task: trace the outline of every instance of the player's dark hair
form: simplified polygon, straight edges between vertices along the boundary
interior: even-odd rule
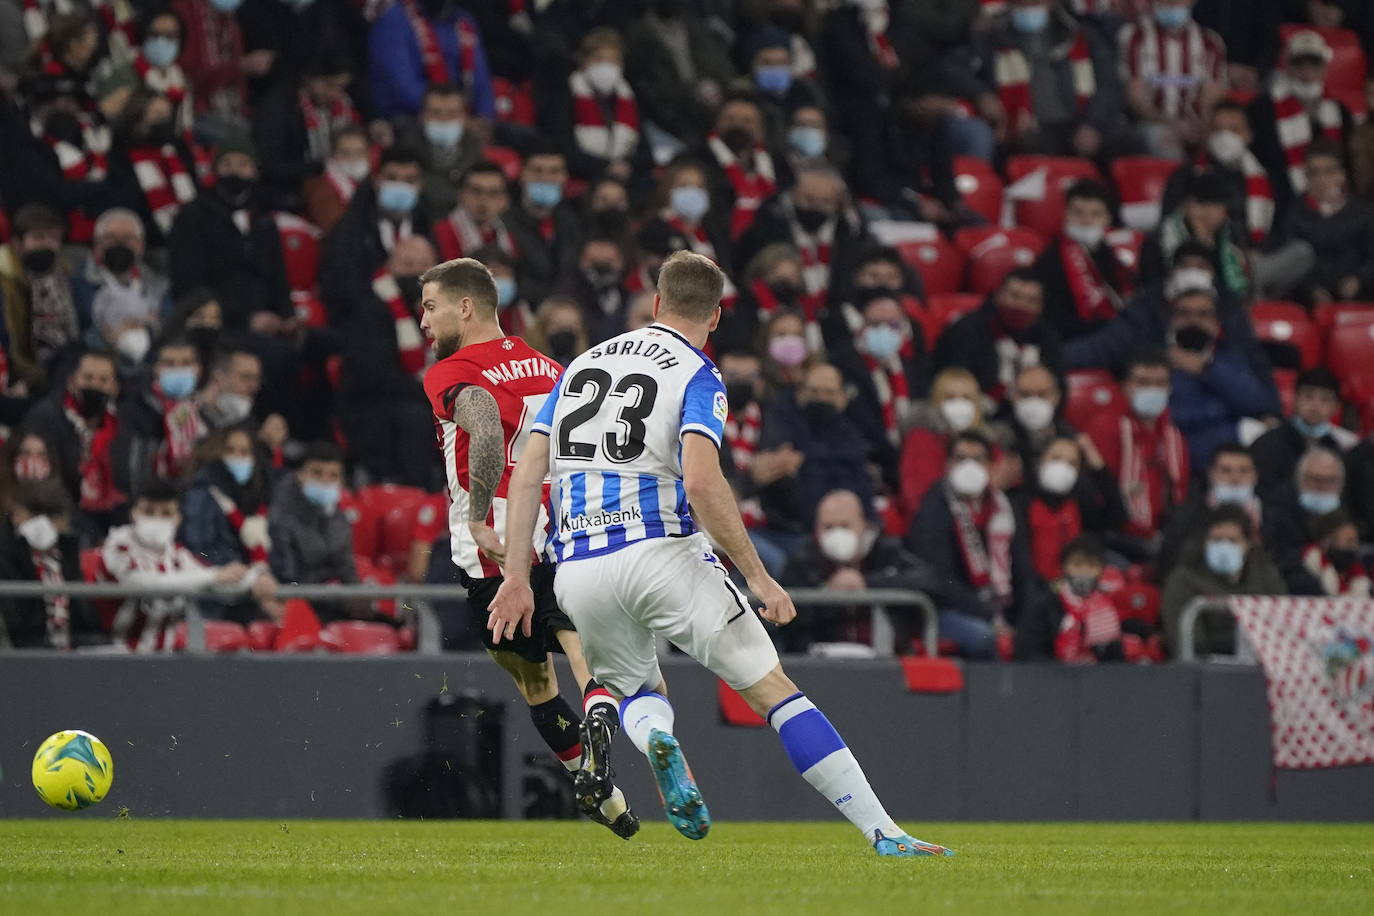
[[[332,463],[343,464],[344,458],[338,446],[331,442],[323,440],[317,440],[307,445],[303,457],[302,466],[311,462]]]
[[[436,282],[443,294],[455,300],[465,297],[470,298],[485,316],[494,316],[498,306],[498,298],[495,281],[489,269],[475,258],[458,258],[441,263],[426,271],[420,277],[421,286]]]
[[[136,502],[167,503],[165,502],[179,503],[181,495],[180,489],[173,481],[158,477],[154,477],[146,482],[138,495]]]
[[[719,306],[724,287],[724,273],[712,260],[702,255],[683,250],[674,253],[664,262],[659,274],[658,287],[661,311],[699,322],[709,321]]]

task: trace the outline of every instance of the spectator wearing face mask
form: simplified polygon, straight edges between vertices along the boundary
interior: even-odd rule
[[[247,78],[264,76],[271,68],[275,55],[269,50],[244,51],[243,38],[235,14],[243,0],[173,0],[172,7],[185,26],[185,38],[179,59],[191,85],[198,131],[218,138],[248,129]]]
[[[1020,610],[1034,597],[1035,579],[1025,532],[1005,494],[992,485],[991,472],[994,455],[989,439],[967,430],[950,437],[944,478],[926,494],[905,538],[908,549],[932,566],[936,584],[930,596],[939,610],[940,638],[953,640],[964,657],[986,659],[995,657],[998,637],[1016,625]]]
[[[173,646],[172,628],[183,619],[196,593],[203,593],[215,587],[273,607],[277,582],[263,566],[232,562],[217,566],[204,562],[176,538],[182,521],[178,488],[169,481],[152,480],[130,510],[130,524],[111,529],[101,549],[103,572],[120,585],[168,587],[182,589],[187,594],[170,597],[132,599],[123,605],[113,627],[115,639],[140,652],[172,650]]]
[[[920,40],[924,31],[917,26],[915,4],[892,3],[885,0],[847,0],[831,6],[816,32],[817,50],[824,67],[829,98],[834,106],[839,130],[853,139],[860,150],[879,137],[887,100],[895,96],[902,86],[902,82],[930,51]]]
[[[1200,243],[1212,252],[1212,266],[1218,288],[1244,299],[1250,291],[1250,279],[1247,274],[1244,244],[1238,229],[1229,219],[1228,206],[1229,191],[1225,180],[1212,172],[1191,174],[1183,193],[1183,202],[1177,210],[1165,214],[1159,228],[1146,238],[1141,254],[1141,282],[1147,284],[1159,282],[1165,278],[1180,246],[1191,241]],[[1294,281],[1305,272],[1306,265],[1298,265],[1302,267]]]
[[[1115,478],[1088,437],[1054,438],[1030,465],[1021,484],[1013,495],[1013,502],[1027,533],[1034,569],[1047,582],[1058,579],[1061,550],[1070,542],[1085,532],[1100,538],[1120,528],[1125,523],[1125,512]]]
[[[484,45],[474,18],[452,0],[398,0],[376,18],[369,33],[368,70],[377,116],[384,118],[415,114],[421,110],[424,91],[429,85],[456,85],[473,101],[473,114],[490,120],[496,117],[495,97]]]
[[[432,233],[439,256],[444,260],[472,257],[479,248],[489,246],[499,249],[512,259],[518,256],[517,245],[502,219],[511,204],[506,179],[499,166],[484,160],[476,163],[463,174],[458,186],[457,204],[433,225]]]
[[[526,334],[526,338],[532,347],[564,366],[589,348],[590,343],[581,308],[576,301],[563,297],[551,297],[540,304],[534,314],[534,320]]]
[[[885,289],[872,289],[857,297],[855,302],[862,322],[847,345],[833,348],[833,361],[855,393],[851,416],[870,446],[872,455],[892,489],[899,486],[898,466],[900,451],[905,435],[915,421],[915,406],[925,391],[929,374],[929,361],[923,331],[908,316],[897,297]]]
[[[783,148],[787,130],[794,112],[803,107],[817,107],[822,101],[818,88],[811,80],[795,71],[791,45],[791,34],[781,27],[769,24],[764,26],[746,37],[744,41],[744,57],[749,67],[748,73],[731,87],[736,91],[754,93],[764,117],[765,137],[770,148]]]
[[[1315,267],[1302,285],[1304,299],[1319,305],[1334,301],[1367,300],[1374,294],[1374,205],[1351,196],[1342,148],[1321,139],[1308,148],[1305,166],[1308,190],[1296,206],[1293,218],[1293,231],[1297,238],[1311,245],[1315,255]]]
[[[540,302],[553,292],[560,279],[578,270],[583,236],[576,206],[564,198],[569,178],[568,159],[564,152],[551,142],[536,142],[527,150],[520,176],[518,198],[502,218],[511,233],[518,255],[518,283],[521,296],[532,302]]]
[[[626,73],[649,120],[681,143],[689,144],[709,128],[713,112],[720,103],[726,86],[735,75],[727,44],[706,18],[690,14],[685,0],[653,0],[643,16],[627,26],[625,33]]]
[[[1078,536],[1066,543],[1054,560],[1052,575],[1045,577],[1051,588],[1028,605],[1018,625],[1015,640],[1015,658],[1019,661],[1041,661],[1054,659],[1071,665],[1124,660],[1122,623],[1112,600],[1101,588],[1101,577],[1106,568],[1102,543],[1092,536]]]
[[[1157,552],[1159,532],[1173,510],[1187,498],[1190,462],[1185,440],[1169,415],[1172,383],[1168,358],[1162,353],[1148,352],[1132,358],[1121,377],[1121,389],[1130,410],[1120,417],[1104,411],[1096,415],[1085,430],[1117,481],[1126,516],[1122,542],[1136,545],[1129,552],[1133,559],[1149,558]]]
[[[11,492],[20,485],[58,479],[55,465],[55,448],[42,436],[30,431],[14,435],[0,448],[0,491]]]
[[[1322,447],[1339,454],[1353,448],[1359,437],[1338,425],[1342,406],[1339,380],[1328,370],[1319,367],[1301,372],[1296,382],[1293,410],[1290,417],[1259,437],[1251,446],[1259,474],[1259,490],[1266,495],[1288,484],[1298,461],[1309,448]]]
[[[185,338],[173,338],[161,342],[156,349],[150,377],[120,403],[121,418],[134,437],[137,474],[134,481],[134,496],[139,495],[149,479],[178,480],[189,470],[195,448],[211,432],[201,413],[197,392],[202,378],[202,368],[195,347]]]
[[[366,132],[359,126],[344,127],[333,134],[328,157],[324,161],[320,172],[305,178],[302,184],[303,214],[308,221],[326,235],[333,230],[346,211],[361,182],[367,179],[371,170],[369,143]]]
[[[164,9],[145,16],[138,28],[139,46],[126,61],[111,56],[108,64],[98,69],[93,88],[102,113],[109,120],[118,119],[132,94],[141,89],[164,96],[173,108],[172,125],[176,135],[187,135],[191,129],[194,108],[189,80],[177,62],[182,46],[182,23],[172,10]]]
[[[249,431],[241,426],[213,433],[197,452],[198,467],[193,468],[192,482],[182,501],[181,543],[207,565],[217,567],[239,564],[267,576],[270,547],[267,518],[267,498],[272,478]],[[227,605],[206,603],[201,606],[213,616],[246,622],[259,616],[260,610],[255,602],[235,602]],[[266,607],[269,616],[280,617],[280,609],[274,602]]]
[[[1083,180],[1070,187],[1066,194],[1065,222],[1061,234],[1040,257],[1033,269],[1042,286],[1048,319],[1062,340],[1068,342],[1117,318],[1125,307],[1136,282],[1134,258],[1127,264],[1108,238],[1112,225],[1112,198],[1106,186],[1094,180]]]
[[[472,257],[487,266],[492,274],[497,289],[497,311],[499,324],[506,334],[513,336],[523,336],[534,320],[534,313],[530,304],[519,295],[515,260],[494,244],[477,248]]]
[[[784,149],[784,154],[791,170],[794,174],[811,165],[822,164],[837,168],[843,172],[851,157],[851,147],[844,139],[832,132],[829,117],[819,104],[799,106],[791,114],[787,125]]]
[[[732,94],[723,101],[717,111],[712,129],[707,135],[704,148],[693,151],[693,157],[704,163],[708,171],[708,183],[712,198],[711,210],[727,218],[730,240],[737,241],[750,228],[763,204],[790,183],[791,175],[784,157],[775,154],[766,147],[762,110],[752,95]],[[740,263],[749,263],[752,253],[737,255]]]
[[[367,288],[350,297],[329,300],[331,323],[341,331],[342,363],[338,395],[340,420],[355,465],[363,469],[373,481],[403,484],[428,489],[433,485],[437,454],[427,440],[432,437],[432,423],[420,380],[433,355],[420,327],[423,293],[418,278],[438,261],[432,246],[420,235],[398,241],[385,265],[375,274]]]
[[[720,322],[711,339],[717,347],[724,349],[752,349],[766,324],[781,311],[800,312],[802,292],[802,262],[797,249],[789,243],[776,243],[765,246],[746,264],[737,298],[729,303],[723,303]],[[824,334],[818,321],[803,328],[804,338],[802,348],[803,358],[808,348],[821,348]]]
[[[585,232],[589,235],[602,235],[620,240],[628,245],[631,237],[630,197],[625,183],[611,177],[605,176],[589,184],[582,198],[582,221]],[[640,289],[651,289],[654,283],[641,284]],[[660,262],[651,276],[655,277]]]
[[[58,354],[77,341],[80,333],[69,268],[60,254],[64,233],[63,220],[54,210],[41,204],[23,206],[14,214],[11,240],[0,249],[0,303],[3,307],[9,369],[11,376],[36,386],[42,383],[49,365]]]
[[[1239,438],[1239,423],[1245,418],[1255,419],[1282,414],[1270,377],[1261,377],[1246,359],[1242,349],[1223,336],[1214,290],[1184,288],[1173,290],[1170,299],[1171,316],[1168,342],[1172,381],[1170,404],[1171,418],[1188,442],[1191,466],[1205,467],[1216,446]]]
[[[859,301],[878,294],[889,295],[897,301],[902,309],[920,328],[928,351],[931,342],[938,338],[939,326],[924,309],[921,302],[925,295],[920,275],[907,266],[895,248],[874,245],[866,248],[856,260],[849,283],[850,299],[826,310],[823,330],[828,348],[849,346],[865,324]]]
[[[398,142],[421,153],[423,161],[422,193],[434,214],[448,213],[456,204],[455,192],[467,172],[482,159],[483,139],[469,110],[465,95],[452,83],[427,87],[418,120],[412,129],[401,133]]]
[[[1358,530],[1350,516],[1342,509],[1323,517],[1313,525],[1312,541],[1303,553],[1303,564],[1316,580],[1325,596],[1369,599],[1371,595],[1370,568],[1360,560],[1360,544]]]
[[[1267,501],[1273,506],[1273,522],[1266,530],[1268,551],[1286,582],[1290,594],[1323,595],[1322,585],[1303,563],[1303,554],[1313,539],[1313,534],[1328,516],[1342,509],[1342,495],[1345,484],[1345,467],[1338,454],[1322,446],[1313,446],[1299,459],[1290,485],[1273,493]]]
[[[928,492],[945,473],[948,447],[953,436],[968,431],[986,434],[983,411],[984,401],[975,378],[967,369],[952,367],[938,373],[932,381],[926,403],[916,409],[912,428],[903,439],[899,464],[901,503],[904,517],[909,518],[915,514]]]
[[[201,413],[212,431],[222,430],[250,421],[255,401],[262,384],[262,362],[254,352],[240,347],[231,347],[218,354],[211,365],[208,381],[202,390],[200,400]]]
[[[1022,478],[1022,468],[1033,467],[1036,457],[1056,438],[1074,439],[1079,434],[1060,414],[1063,396],[1059,380],[1043,366],[1027,366],[1017,374],[1008,390],[1008,396],[992,425],[997,440],[1008,447],[1008,459],[1017,462],[1015,478]]]
[[[584,242],[579,258],[577,273],[564,281],[563,293],[578,303],[583,313],[583,323],[587,327],[590,341],[595,344],[625,331],[630,295],[626,285],[626,255],[623,249],[612,239],[591,238]]]
[[[781,582],[789,588],[820,588],[839,593],[871,589],[930,590],[933,586],[930,570],[902,547],[898,539],[882,536],[859,497],[848,490],[832,490],[818,503],[810,537],[788,563]],[[804,652],[817,642],[869,642],[870,607],[831,607],[823,614],[813,615],[796,630],[781,632],[784,651]],[[916,609],[908,607],[885,608],[894,625],[894,649],[899,655],[912,652],[912,640],[921,636]]]
[[[352,527],[338,505],[342,496],[343,460],[338,448],[328,443],[314,443],[307,448],[301,469],[281,479],[272,494],[268,515],[272,570],[280,581],[313,584],[337,583],[350,584],[358,581],[354,558]],[[346,616],[368,616],[366,609],[349,602],[311,602],[316,614],[325,621]]]
[[[0,579],[54,585],[83,582],[78,541],[71,527],[71,503],[60,485],[53,481],[28,481],[12,491],[7,515],[0,523]],[[99,623],[86,601],[59,594],[32,598],[6,598],[0,605],[0,643],[17,648],[69,649],[98,641]]]
[[[165,315],[171,311],[170,280],[144,263],[145,240],[143,226],[136,212],[121,207],[104,212],[96,221],[91,251],[72,280],[73,298],[79,316],[84,315],[95,333],[88,333],[87,340],[98,339],[101,346],[112,349],[131,364],[139,364],[146,355]]]
[[[823,358],[823,354],[812,347],[801,312],[790,309],[778,309],[770,317],[760,332],[760,353],[764,361],[765,378],[774,393],[795,391],[800,385],[809,366]]]
[[[674,160],[663,169],[655,197],[657,213],[647,221],[642,231],[646,233],[658,232],[666,235],[668,251],[689,250],[711,259],[727,272],[722,302],[722,309],[733,309],[738,293],[728,276],[733,252],[724,220],[710,210],[711,202],[705,169],[697,162],[686,158]]]
[[[1353,128],[1352,116],[1344,104],[1329,95],[1324,84],[1332,51],[1319,32],[1304,30],[1289,35],[1285,48],[1281,68],[1275,72],[1266,91],[1251,103],[1248,113],[1250,122],[1257,129],[1253,150],[1268,173],[1282,206],[1289,201],[1295,201],[1308,191],[1307,177],[1302,167],[1309,147],[1317,140],[1324,139],[1344,148]]]
[[[1264,552],[1254,546],[1252,524],[1246,512],[1238,506],[1220,506],[1207,517],[1201,540],[1165,580],[1161,602],[1161,616],[1165,629],[1167,647],[1171,654],[1178,654],[1183,611],[1194,598],[1233,595],[1285,595],[1287,591],[1283,578]],[[1229,654],[1235,651],[1235,620],[1228,614],[1203,614],[1198,617],[1194,632],[1194,648],[1198,655]]]
[[[1229,505],[1241,508],[1250,519],[1255,537],[1263,541],[1264,535],[1273,532],[1281,516],[1257,490],[1258,474],[1252,450],[1231,442],[1218,447],[1214,452],[1205,478],[1174,511],[1169,518],[1155,565],[1156,578],[1162,582],[1183,556],[1192,549],[1208,515],[1219,506]]]
[[[800,536],[810,529],[820,496],[834,489],[850,489],[866,501],[872,501],[873,491],[869,468],[869,446],[849,416],[850,400],[839,370],[825,362],[808,365],[795,395],[782,393],[765,416],[760,438],[761,452],[789,447],[803,454],[797,470],[759,488],[759,497],[768,519],[769,530]]]
[[[110,159],[110,183],[120,189],[120,198],[133,204],[144,224],[145,232],[153,245],[159,247],[170,244],[172,231],[181,210],[201,195],[201,186],[208,176],[210,164],[204,151],[195,144],[188,132],[177,132],[176,109],[166,96],[141,87],[134,91],[116,124],[116,142]]]
[[[981,390],[995,401],[1001,401],[1007,387],[1022,368],[1029,365],[1042,365],[1054,373],[1060,373],[1060,343],[1057,333],[1044,316],[1044,297],[1040,279],[1028,267],[1009,272],[997,291],[990,295],[980,308],[960,317],[944,331],[935,346],[933,364],[936,371],[951,366],[967,367],[977,379]]]
[[[132,431],[120,420],[114,404],[120,390],[114,360],[106,354],[88,353],[79,358],[63,392],[36,405],[25,420],[24,431],[35,433],[54,446],[53,458],[60,479],[80,514],[73,518],[83,537],[99,539],[128,499],[133,471]]]

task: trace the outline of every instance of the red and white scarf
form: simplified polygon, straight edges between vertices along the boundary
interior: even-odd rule
[[[47,36],[51,19],[61,15],[85,13],[91,8],[95,8],[105,32],[113,38],[117,36],[125,46],[131,44],[135,36],[136,25],[133,12],[128,3],[109,0],[91,0],[85,3],[68,0],[23,0],[23,22],[28,44],[32,45]]]
[[[752,170],[746,171],[740,160],[714,132],[708,136],[708,147],[729,180],[735,196],[735,200],[730,222],[730,239],[735,242],[752,224],[762,202],[776,192],[776,177],[771,157],[761,144],[752,149]]]
[[[357,188],[357,181],[347,175],[333,163],[327,161],[323,173],[324,180],[346,206],[352,199]]]
[[[694,226],[689,226],[675,213],[667,210],[660,215],[668,226],[687,240],[688,250],[708,258],[719,265],[716,251],[703,225],[699,223]],[[738,297],[738,291],[727,274],[724,279],[721,303],[722,308],[731,308]]]
[[[1308,545],[1302,555],[1303,566],[1316,577],[1326,595],[1332,597],[1343,596],[1369,599],[1371,593],[1371,581],[1368,569],[1357,559],[1344,574],[1338,572],[1318,545]]]
[[[568,82],[573,104],[574,138],[580,150],[585,154],[609,160],[625,160],[633,153],[639,143],[640,121],[636,101],[628,83],[622,77],[612,90],[611,119],[609,123],[602,102],[583,71],[577,70],[570,74]]]
[[[756,402],[751,401],[740,414],[730,413],[724,425],[724,438],[736,469],[742,472],[747,470],[751,467],[757,448],[762,426],[762,410]]]
[[[1109,644],[1121,638],[1120,616],[1110,598],[1098,589],[1085,596],[1077,596],[1066,584],[1059,587],[1058,593],[1064,613],[1055,642],[1055,657],[1067,663],[1095,663],[1097,658],[1092,648]]]
[[[217,487],[211,487],[209,491],[212,498],[223,513],[245,549],[251,565],[268,563],[271,542],[269,537],[267,519],[261,508],[253,514],[246,514],[235,501]]]
[[[1329,97],[1324,97],[1317,102],[1315,112],[1310,114],[1307,107],[1292,91],[1287,73],[1279,72],[1273,79],[1271,95],[1274,106],[1278,139],[1283,150],[1289,181],[1295,193],[1305,193],[1307,185],[1304,163],[1307,151],[1314,138],[1313,119],[1322,137],[1338,144],[1342,143],[1343,117],[1340,103]]]
[[[887,34],[890,23],[890,9],[885,2],[882,6],[866,6],[860,9],[860,13],[868,38],[869,49],[880,66],[887,71],[896,70],[900,64],[899,58]]]
[[[794,217],[789,222],[792,233],[792,241],[799,253],[802,266],[803,294],[801,304],[809,322],[815,320],[826,304],[829,290],[830,270],[837,219],[828,220],[813,234],[804,231]]]
[[[495,245],[503,252],[514,260],[518,260],[518,249],[512,236],[499,218],[487,229],[480,228],[469,214],[460,206],[454,208],[445,219],[437,221],[432,228],[441,259],[450,260],[469,256],[484,246]]]
[[[1085,247],[1064,234],[1059,240],[1059,251],[1068,286],[1079,316],[1082,320],[1092,322],[1105,322],[1115,318],[1124,306],[1122,297],[1114,287],[1120,280],[1120,269],[1110,283],[1104,278],[1097,262]],[[1113,264],[1120,265],[1113,253]]]
[[[1006,46],[998,50],[994,64],[994,75],[999,95],[1010,129],[1014,135],[1019,135],[1037,127],[1032,101],[1030,64],[1024,53],[1018,48]],[[1098,89],[1090,52],[1084,35],[1080,30],[1067,49],[1067,58],[1070,64],[1077,108],[1081,112]]]
[[[398,0],[407,16],[419,46],[427,83],[432,86],[454,83],[433,25],[425,17],[414,0]],[[471,101],[476,65],[477,32],[466,17],[460,15],[455,23],[459,52],[459,65],[458,82]]]
[[[165,97],[173,107],[174,115],[173,123],[178,134],[190,131],[192,124],[192,108],[189,95],[189,86],[182,70],[175,62],[165,68],[155,68],[140,51],[134,59],[133,65],[144,86],[148,89]]]
[[[812,352],[825,353],[823,333],[819,321],[819,308],[815,306],[817,299],[803,294],[799,303],[803,312],[804,334]],[[756,303],[759,323],[763,324],[775,312],[782,306],[777,297],[763,280],[754,280],[750,287]],[[723,306],[733,305],[736,300],[732,300],[729,304],[722,302]]]
[[[169,233],[180,207],[196,197],[196,186],[176,146],[171,143],[161,146],[143,146],[130,148],[128,154],[148,208],[157,224],[164,234]]]
[[[163,440],[154,457],[154,472],[161,479],[175,480],[180,478],[193,454],[196,446],[210,431],[202,417],[195,397],[172,399],[164,396],[155,384],[152,393],[162,410],[163,430]]]
[[[97,123],[93,116],[82,113],[75,115],[81,126],[81,143],[80,147],[66,140],[53,137],[47,133],[45,125],[37,120],[31,121],[31,130],[34,136],[40,138],[55,152],[65,181],[84,181],[101,182],[106,178],[111,137],[109,129],[105,126]]]
[[[954,521],[955,535],[970,583],[984,601],[1000,609],[1007,609],[1013,600],[1011,546],[1015,530],[1015,520],[1012,508],[1006,496],[998,490],[990,489],[976,512],[946,484],[946,498]]]
[[[119,421],[114,409],[108,407],[94,430],[78,411],[75,396],[68,391],[63,400],[64,413],[75,429],[82,443],[80,469],[81,477],[79,507],[83,510],[93,512],[106,512],[123,503],[127,497],[117,489],[114,479],[112,452],[113,444],[118,433]]]
[[[52,648],[71,649],[70,612],[70,598],[64,594],[53,594],[44,597],[46,616],[46,635],[47,645]],[[46,550],[31,550],[31,558],[39,582],[45,585],[61,586],[65,583],[60,545],[54,545]]]
[[[315,103],[308,93],[302,90],[297,94],[307,137],[310,161],[323,161],[328,157],[334,134],[346,127],[359,124],[360,118],[351,101],[346,95],[332,101],[327,108],[322,108]]]
[[[372,291],[387,307],[393,319],[397,346],[401,365],[404,371],[418,378],[422,376],[426,365],[426,349],[423,336],[411,305],[405,302],[404,297],[394,277],[384,267],[373,276]]]
[[[909,330],[903,329],[904,339],[898,354],[882,362],[866,353],[859,354],[869,372],[878,400],[885,432],[892,445],[900,447],[902,434],[911,406],[909,385],[905,369],[905,361],[914,357],[914,347]]]
[[[1156,420],[1155,430],[1151,430],[1138,418],[1128,414],[1120,419],[1121,466],[1119,476],[1120,490],[1127,509],[1129,533],[1150,537],[1157,531],[1159,518],[1164,507],[1158,512],[1153,504],[1149,470],[1157,468],[1166,476],[1162,483],[1167,507],[1181,504],[1187,496],[1186,452],[1183,437],[1169,419],[1167,412]]]

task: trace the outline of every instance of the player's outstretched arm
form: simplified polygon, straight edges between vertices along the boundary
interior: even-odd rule
[[[469,434],[469,478],[468,527],[478,548],[499,565],[505,557],[499,535],[485,523],[505,466],[505,443],[499,407],[491,393],[481,387],[470,385],[458,391],[452,402],[452,415],[455,423]]]
[[[766,619],[779,624],[789,623],[797,615],[792,601],[783,588],[768,574],[748,536],[733,493],[720,468],[719,450],[715,443],[705,435],[689,431],[683,437],[682,463],[684,488],[694,517],[746,578],[750,590],[763,604],[762,614]]]
[[[542,494],[542,485],[549,468],[549,438],[542,434],[532,434],[508,482],[506,513],[504,580],[489,606],[488,628],[492,631],[494,644],[514,635],[516,624],[521,625],[524,633],[530,635],[534,607],[532,590],[529,585],[532,545]]]

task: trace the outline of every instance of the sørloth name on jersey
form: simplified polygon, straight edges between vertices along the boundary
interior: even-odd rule
[[[662,370],[667,370],[679,365],[679,361],[666,345],[641,339],[629,339],[617,338],[593,348],[586,355],[592,359],[615,356],[636,356],[652,360]]]

